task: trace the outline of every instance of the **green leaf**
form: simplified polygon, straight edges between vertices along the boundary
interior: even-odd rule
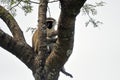
[[[10,3],[11,6],[15,4],[17,2],[15,0],[11,0]]]

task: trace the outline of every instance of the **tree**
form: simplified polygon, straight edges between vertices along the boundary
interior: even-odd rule
[[[39,4],[38,9],[39,10],[38,15],[38,24],[39,34],[38,38],[40,43],[39,44],[39,50],[38,54],[35,54],[32,47],[29,46],[26,42],[22,32],[19,26],[14,18],[4,7],[0,6],[0,17],[7,25],[11,32],[13,36],[13,37],[7,34],[2,30],[0,28],[0,46],[10,52],[18,58],[27,66],[32,70],[35,80],[57,80],[59,76],[59,73],[61,69],[64,65],[72,53],[74,40],[74,35],[75,21],[76,17],[79,13],[81,8],[84,4],[86,0],[57,0],[60,2],[61,10],[58,26],[58,36],[54,49],[48,57],[47,54],[47,47],[46,42],[47,44],[46,35],[46,30],[47,29],[43,30],[40,28],[44,28],[46,17],[47,6],[49,2],[47,1],[49,0],[38,0],[40,1],[36,4]],[[17,6],[22,2],[27,4],[28,5],[23,7],[23,8],[25,11],[27,13],[31,11],[31,7],[30,4],[35,2],[28,0],[11,0],[11,1],[10,5],[15,4],[16,4],[15,6],[11,7],[11,9],[16,6]],[[54,2],[53,0],[52,2]]]

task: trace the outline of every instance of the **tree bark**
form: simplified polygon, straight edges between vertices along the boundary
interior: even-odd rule
[[[0,7],[0,18],[6,23],[12,34],[14,38],[15,39],[19,41],[21,41],[26,42],[24,37],[23,34],[23,33],[20,28],[16,21],[13,17],[6,9],[1,6]]]
[[[18,58],[24,63],[27,65],[25,66],[28,66],[31,70],[32,68],[32,64],[34,56],[34,54],[32,53],[34,53],[32,48],[27,44],[22,42],[19,42],[15,39],[9,35],[5,33],[0,29],[0,46],[6,50],[10,52]]]
[[[74,41],[74,35],[75,21],[76,17],[80,11],[81,6],[82,7],[86,0],[81,0],[83,1],[77,0],[60,0],[61,6],[61,13],[59,19],[58,30],[57,28],[58,32],[58,38],[55,46],[53,51],[47,59],[46,62],[46,66],[45,64],[47,71],[48,69],[48,80],[57,80],[59,75],[59,72],[68,59],[72,53]]]
[[[38,49],[39,47],[39,50],[35,58],[36,58],[35,61],[35,72],[34,70],[33,74],[35,78],[35,80],[47,80],[46,77],[46,72],[44,68],[46,59],[47,57],[47,43],[46,34],[47,36],[46,31],[46,27],[47,29],[46,24],[46,14],[47,8],[48,0],[38,0],[40,1],[38,11],[38,35],[39,33],[38,38],[39,41],[38,45],[39,43]]]

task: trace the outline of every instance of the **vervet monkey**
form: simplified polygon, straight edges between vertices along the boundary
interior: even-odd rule
[[[57,31],[55,31],[55,27],[54,27],[56,23],[56,20],[52,18],[48,18],[46,19],[47,33],[47,37],[46,37],[48,41],[47,46],[48,53],[50,54],[53,49],[55,41],[56,41]],[[32,46],[35,52],[38,53],[39,48],[38,43],[39,39],[38,41],[38,34],[39,36],[38,32],[38,28],[33,35],[32,40]],[[68,76],[73,77],[71,74],[65,71],[64,67],[62,67],[61,72]]]
[[[56,39],[57,31],[55,31],[55,28],[56,20],[52,18],[47,18],[46,22],[47,28],[47,40],[55,40]],[[49,52],[50,54],[53,49],[54,43],[56,42],[51,41],[47,43],[48,54]]]
[[[55,31],[54,27],[56,23],[56,20],[52,18],[47,18],[46,20],[46,24],[45,24],[47,27],[47,40],[51,40],[56,38],[54,37],[57,35],[53,35]],[[35,52],[38,53],[38,48],[39,50],[38,44],[38,40],[39,42],[38,37],[39,33],[38,35],[38,28],[33,35],[32,40],[32,46]],[[53,43],[50,43],[50,41],[47,45],[48,52],[50,53],[52,51]]]

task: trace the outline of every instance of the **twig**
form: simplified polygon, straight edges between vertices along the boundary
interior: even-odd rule
[[[83,8],[88,16],[90,20],[94,25],[96,28],[98,26],[94,20],[93,21],[93,17],[92,19],[91,17],[87,11],[85,7],[83,7]]]
[[[31,1],[30,2],[32,3],[39,4],[39,2]]]
[[[58,2],[60,0],[52,0],[54,1],[49,1],[48,3]],[[32,3],[39,4],[39,3],[34,1],[30,1],[30,3]]]
[[[54,1],[49,1],[48,3],[58,2],[60,0],[52,0]]]
[[[22,0],[20,0],[17,4],[10,8],[9,10],[13,10],[11,9],[17,6],[21,3]]]

